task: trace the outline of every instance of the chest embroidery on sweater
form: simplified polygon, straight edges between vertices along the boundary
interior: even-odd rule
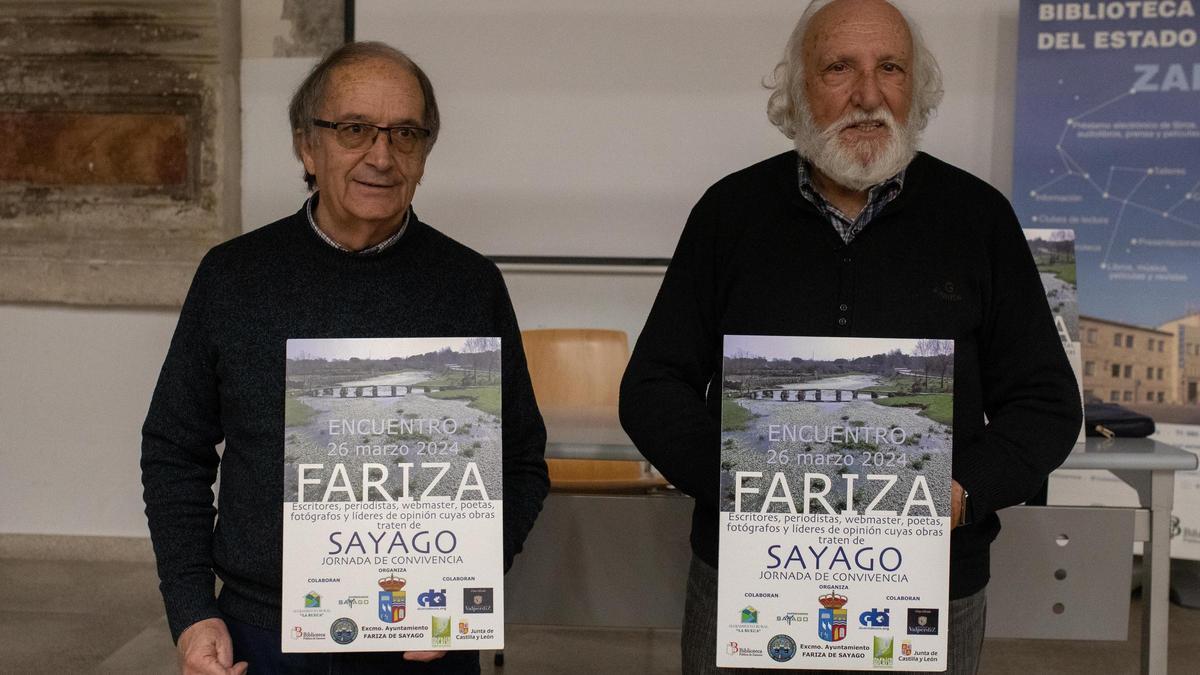
[[[939,286],[933,287],[933,294],[945,301],[952,302],[963,301],[963,296],[958,292],[958,288],[954,282],[950,281],[946,281]]]

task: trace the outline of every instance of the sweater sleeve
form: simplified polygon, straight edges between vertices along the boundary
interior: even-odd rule
[[[215,447],[223,438],[219,414],[218,383],[215,366],[216,355],[207,338],[205,310],[206,279],[210,278],[206,259],[200,266],[190,288],[156,386],[142,432],[141,467],[147,518],[170,629],[175,641],[183,630],[199,620],[220,616],[214,593],[215,578],[212,566],[212,537],[215,513],[213,491],[219,460]]]
[[[980,369],[984,409],[988,422],[982,435],[960,452],[955,452],[954,477],[970,493],[971,517],[977,522],[984,516],[1032,497],[1052,471],[1064,461],[1076,441],[1083,420],[1077,383],[1055,327],[1040,278],[1024,235],[1008,201],[997,195],[999,216],[991,236],[991,297],[985,308],[980,338]]]
[[[503,511],[504,569],[507,573],[533,526],[549,490],[548,470],[544,458],[546,439],[545,427],[535,399],[517,320],[504,282],[497,269],[497,289],[494,302],[495,322],[501,336],[503,397],[502,402],[503,424],[503,451],[502,466],[504,486]]]
[[[715,507],[718,498],[719,424],[706,407],[706,389],[719,367],[720,334],[715,308],[717,304],[715,266],[717,207],[711,189],[692,210],[621,383],[619,408],[622,425],[642,454],[677,488],[696,499],[701,507]]]

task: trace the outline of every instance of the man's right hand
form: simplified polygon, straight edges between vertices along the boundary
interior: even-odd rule
[[[198,622],[190,626],[181,633],[177,646],[178,662],[182,675],[244,675],[248,668],[248,662],[233,663],[233,650],[231,638],[223,620],[216,618],[210,618]]]

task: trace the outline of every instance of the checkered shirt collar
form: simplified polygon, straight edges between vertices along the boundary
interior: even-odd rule
[[[798,176],[800,192],[833,226],[844,242],[848,244],[881,212],[884,207],[899,195],[903,187],[906,168],[890,178],[869,188],[867,203],[856,218],[851,219],[823,197],[817,189],[812,180],[812,171],[809,161],[801,157],[798,163]]]
[[[366,256],[377,255],[395,244],[405,233],[411,214],[411,206],[405,212],[403,221],[397,232],[375,245],[360,251],[353,251],[335,241],[318,227],[314,214],[314,204],[318,197],[319,191],[315,191],[306,201],[305,208],[308,221],[314,232],[326,243],[339,251],[358,256]]]

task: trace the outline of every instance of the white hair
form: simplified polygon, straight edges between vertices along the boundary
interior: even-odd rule
[[[812,0],[798,21],[786,45],[783,59],[775,67],[771,77],[763,84],[772,90],[768,100],[767,111],[769,120],[789,139],[794,139],[803,128],[807,111],[804,75],[803,44],[812,16],[834,0]],[[897,7],[907,25],[913,42],[913,94],[908,126],[917,132],[922,131],[942,100],[943,93],[941,72],[935,58],[924,42],[918,27],[904,11]]]

